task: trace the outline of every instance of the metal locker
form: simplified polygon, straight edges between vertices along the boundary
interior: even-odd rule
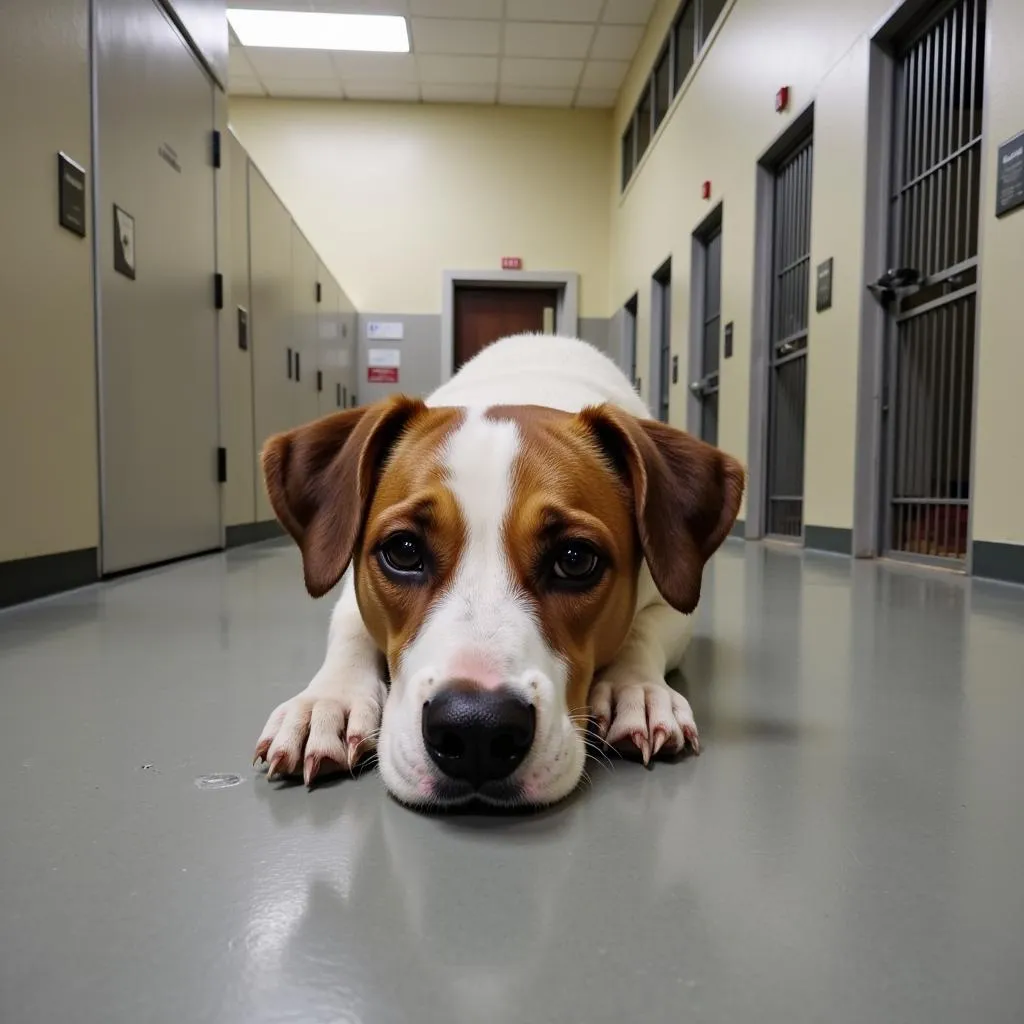
[[[964,561],[968,550],[976,301],[980,278],[978,247],[984,77],[985,0],[960,0],[930,7],[927,18],[906,35],[897,51],[894,95],[892,188],[889,227],[890,271],[871,287],[888,310],[885,355],[882,551],[894,556],[958,565]]]
[[[348,407],[352,408],[358,405],[359,384],[358,369],[358,316],[353,304],[344,291],[341,289],[341,330],[343,387],[348,397]]]
[[[803,532],[805,426],[809,308],[812,171],[812,139],[808,135],[777,167],[774,188],[772,294],[772,321],[769,366],[769,428],[767,462],[767,534],[799,539]]]
[[[214,125],[214,86],[160,6],[152,0],[96,0],[93,6],[97,165],[96,234],[103,572],[111,573],[221,546],[220,497],[217,470],[218,433],[215,215],[211,136]]]
[[[697,404],[696,429],[702,440],[714,445],[718,444],[720,370],[722,237],[720,209],[711,224],[706,224],[695,236],[695,261],[697,273],[692,301],[695,305],[695,335],[692,340],[691,366],[695,368],[695,376],[690,386],[691,393]]]
[[[292,346],[294,350],[294,369],[291,423],[296,426],[314,420],[318,414],[317,372],[319,368],[317,328],[317,302],[316,295],[318,260],[315,251],[293,221],[291,227],[292,267]]]
[[[318,278],[321,289],[321,300],[318,305],[317,320],[319,349],[318,358],[322,380],[322,386],[318,394],[318,415],[325,415],[343,408],[342,377],[340,362],[341,328],[340,317],[341,295],[339,286],[323,265],[318,263]]]
[[[250,273],[251,291],[250,343],[252,347],[254,448],[257,461],[265,442],[271,435],[294,426],[295,344],[293,336],[292,221],[288,212],[256,167],[249,162]],[[262,472],[257,464],[257,520],[264,521],[274,517],[262,483]]]

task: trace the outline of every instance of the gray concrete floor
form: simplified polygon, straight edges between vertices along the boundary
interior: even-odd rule
[[[685,675],[706,752],[696,760],[654,767],[591,765],[592,784],[559,809],[530,817],[423,817],[391,803],[374,774],[316,790],[268,783],[247,762],[269,708],[306,682],[321,657],[329,605],[304,598],[296,554],[281,545],[243,550],[127,579],[0,615],[0,1020],[5,1024],[198,1024],[202,1022],[652,1022],[1016,1022],[1024,1013],[1024,592],[954,577],[730,542],[715,559]],[[221,772],[242,777],[234,787],[201,789],[195,781]]]

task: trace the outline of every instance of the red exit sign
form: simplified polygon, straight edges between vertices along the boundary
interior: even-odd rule
[[[521,257],[502,257],[501,262],[501,268],[504,270],[521,270],[522,268],[523,262]]]

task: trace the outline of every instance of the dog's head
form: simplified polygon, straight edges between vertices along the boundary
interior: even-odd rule
[[[368,407],[336,414],[269,440],[262,457],[268,492],[277,516],[302,550],[306,587],[314,597],[328,593],[352,563],[357,597],[366,627],[386,658],[391,684],[378,743],[381,773],[390,792],[408,804],[453,804],[477,797],[492,803],[540,805],[557,801],[574,789],[582,775],[588,694],[594,672],[611,661],[631,628],[642,561],[667,603],[687,614],[697,606],[704,564],[730,531],[742,498],[744,472],[734,459],[678,430],[601,405],[576,414],[536,407],[429,408],[420,401],[396,397]]]

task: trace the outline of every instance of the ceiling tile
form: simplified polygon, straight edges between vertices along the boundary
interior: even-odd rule
[[[358,79],[371,79],[377,81],[404,82],[415,82],[417,77],[416,59],[410,54],[351,52],[335,52],[334,61],[343,80]]]
[[[239,3],[228,3],[228,7],[239,7],[247,9],[294,11],[309,11],[311,7],[310,0],[239,0]]]
[[[487,84],[496,83],[498,76],[498,57],[443,56],[423,55],[417,58],[421,83],[444,84]]]
[[[250,47],[244,51],[256,71],[263,80],[288,78],[310,80],[336,80],[336,74],[329,52],[317,50],[302,50]]]
[[[424,84],[421,89],[422,99],[426,102],[451,103],[492,104],[496,101],[497,85],[449,84]]]
[[[419,86],[413,82],[408,83],[389,81],[376,82],[368,80],[355,82],[346,82],[344,86],[344,94],[349,99],[357,100],[402,101],[415,102],[419,100]]]
[[[601,20],[607,24],[619,24],[646,25],[656,0],[608,0]]]
[[[233,79],[230,81],[229,92],[230,95],[248,96],[265,96],[265,91],[262,85],[256,78],[251,79],[241,79],[237,80]]]
[[[321,80],[282,79],[280,80],[270,80],[267,84],[267,91],[271,97],[288,98],[342,98],[340,83]]]
[[[621,85],[629,66],[629,61],[613,61],[591,60],[586,63],[581,80],[581,86],[585,88],[610,89],[618,89]]]
[[[426,18],[413,18],[412,23],[413,50],[418,54],[453,54],[496,55],[500,53],[501,39],[501,25],[500,21]]]
[[[603,0],[506,0],[506,18],[510,20],[566,22],[596,22],[600,16]]]
[[[616,105],[618,94],[618,89],[593,89],[581,88],[578,93],[575,106],[580,107],[603,108],[612,108]]]
[[[499,102],[507,105],[567,107],[571,105],[574,92],[572,88],[558,89],[548,89],[533,87],[524,87],[503,85],[499,93]]]
[[[530,22],[510,22],[505,25],[504,53],[509,57],[582,58],[587,55],[594,32],[594,25],[555,24]]]
[[[612,26],[602,25],[598,29],[591,52],[591,57],[598,59],[630,60],[634,55],[643,33],[643,26]]]
[[[579,60],[554,60],[519,58],[503,58],[501,68],[501,79],[503,84],[514,86],[549,88],[575,88],[584,63]]]
[[[454,18],[501,19],[503,0],[410,0],[411,14],[416,15]]]
[[[362,14],[387,14],[407,16],[409,12],[409,0],[332,0],[314,0],[310,5],[314,11]],[[246,6],[249,6],[249,0],[238,0]]]

